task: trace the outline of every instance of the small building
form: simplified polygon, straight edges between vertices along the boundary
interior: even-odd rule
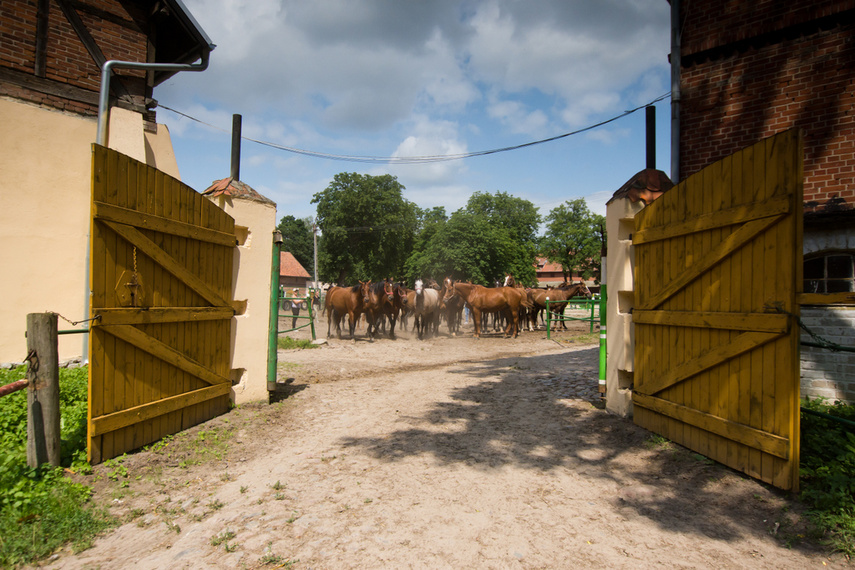
[[[284,251],[280,253],[280,289],[286,289],[289,291],[294,288],[299,288],[301,296],[305,294],[307,288],[310,285],[311,277],[304,267],[297,260],[290,252]]]

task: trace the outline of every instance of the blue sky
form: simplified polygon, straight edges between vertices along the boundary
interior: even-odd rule
[[[229,174],[232,114],[242,114],[243,137],[332,155],[394,157],[458,154],[513,146],[560,135],[609,119],[669,92],[669,4],[664,0],[315,0],[184,0],[185,4],[216,46],[206,72],[178,74],[154,90],[161,105],[196,118],[200,123],[159,107],[157,121],[169,126],[183,181],[199,191]],[[443,206],[448,214],[463,206],[473,192],[504,192],[531,201],[544,216],[567,199],[586,198],[592,211],[603,214],[610,195],[645,165],[645,114],[642,110],[596,129],[533,147],[467,159],[417,164],[370,164],[304,156],[243,140],[240,179],[277,203],[277,219],[289,214],[299,218],[314,216],[313,194],[324,190],[337,173],[393,174],[405,188],[404,197],[423,208]],[[670,98],[657,104],[657,167],[670,175]]]

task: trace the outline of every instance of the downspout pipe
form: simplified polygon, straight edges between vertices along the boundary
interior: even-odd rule
[[[148,63],[111,60],[105,62],[102,69],[99,98],[99,105],[96,143],[102,146],[108,146],[108,134],[110,110],[109,103],[109,96],[111,76],[114,69],[134,69],[150,71],[193,71],[198,72],[206,70],[209,64],[210,51],[202,51],[201,60],[198,64],[186,64]]]
[[[202,50],[200,63],[188,64],[146,63],[115,60],[108,60],[103,64],[101,76],[97,125],[96,143],[108,148],[110,106],[109,101],[110,83],[113,69],[134,69],[158,71],[173,71],[177,72],[186,71],[203,71],[208,68],[210,56],[210,50]],[[90,276],[91,234],[91,226],[86,239],[87,243],[85,258],[85,285],[84,308],[83,314],[89,319],[91,291],[89,285]],[[89,334],[83,334],[82,361],[88,364]]]
[[[671,71],[671,179],[675,185],[680,182],[680,124],[681,102],[681,39],[682,31],[680,10],[681,6],[680,0],[670,0],[671,8],[671,51],[670,55]]]

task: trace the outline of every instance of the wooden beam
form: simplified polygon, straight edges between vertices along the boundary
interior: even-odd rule
[[[787,213],[790,208],[790,198],[785,196],[757,204],[750,204],[702,215],[688,221],[662,226],[658,226],[635,232],[632,237],[633,245],[668,239],[699,232],[744,223],[754,220]]]
[[[635,405],[645,408],[693,426],[778,457],[785,460],[789,460],[789,439],[720,417],[655,397],[633,392],[632,398]]]
[[[230,385],[230,380],[215,373],[201,364],[191,359],[181,352],[177,350],[131,325],[115,325],[100,328],[104,331],[158,358],[163,361],[176,367],[212,385],[226,383]]]
[[[797,302],[801,305],[820,305],[843,304],[855,304],[855,293],[851,292],[842,292],[840,293],[830,293],[826,294],[810,293],[802,293],[797,295]]]
[[[735,251],[744,246],[749,240],[758,235],[781,220],[782,216],[774,216],[748,222],[725,238],[714,248],[698,259],[692,266],[687,268],[658,293],[637,306],[638,310],[648,310],[655,309],[676,293]]]
[[[685,380],[717,365],[754,349],[780,337],[782,334],[755,332],[745,332],[733,339],[730,343],[718,346],[699,356],[673,368],[666,374],[649,379],[641,385],[636,385],[635,390],[648,395],[654,395]]]
[[[644,324],[670,326],[763,332],[769,332],[783,334],[789,330],[789,317],[783,314],[763,313],[705,312],[650,310],[632,310],[632,321],[637,324]]]
[[[46,59],[49,24],[49,20],[50,0],[38,0],[37,13],[36,40],[34,70],[35,77],[45,78],[46,74]]]
[[[37,92],[91,105],[97,108],[99,95],[97,91],[92,91],[42,78],[16,70],[0,67],[0,81]]]
[[[230,319],[236,313],[231,307],[151,307],[149,308],[94,308],[93,313],[99,320],[93,322],[93,326],[108,326],[120,324],[128,324],[132,325],[180,322],[193,322],[213,320],[223,320]]]
[[[107,59],[74,8],[68,0],[55,0],[82,43],[90,55],[100,71]],[[131,97],[119,76],[115,74],[111,85],[119,97]]]
[[[103,220],[98,220],[105,224],[131,244],[135,246],[165,269],[183,282],[214,306],[225,307],[231,307],[230,303],[224,299],[201,279],[189,271],[155,243],[138,230],[130,226]]]
[[[173,396],[124,410],[93,418],[89,421],[89,437],[95,437],[157,417],[189,406],[204,402],[228,394],[231,389],[231,383],[210,386],[189,392]]]
[[[134,227],[202,241],[230,247],[236,247],[236,237],[228,233],[210,229],[158,216],[100,202],[93,202],[94,218],[111,221]]]

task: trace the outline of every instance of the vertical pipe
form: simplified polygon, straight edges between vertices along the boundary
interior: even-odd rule
[[[656,127],[656,110],[654,106],[650,105],[645,108],[646,126],[646,168],[651,169],[656,169],[656,135],[655,131]]]
[[[681,82],[681,34],[680,0],[671,0],[671,92],[671,179],[675,185],[680,182],[680,142]]]
[[[270,295],[268,345],[268,361],[267,378],[268,386],[276,382],[278,339],[279,290],[280,260],[280,247],[283,241],[281,233],[278,230],[273,232],[273,249],[270,288]]]
[[[607,288],[604,282],[601,285],[599,313],[600,319],[600,333],[599,356],[599,381],[598,383],[599,393],[605,396],[606,390],[607,354],[607,325],[606,321],[607,317]]]
[[[233,114],[233,122],[231,148],[231,167],[230,176],[235,181],[240,181],[240,164],[241,142],[242,118],[241,114]]]

